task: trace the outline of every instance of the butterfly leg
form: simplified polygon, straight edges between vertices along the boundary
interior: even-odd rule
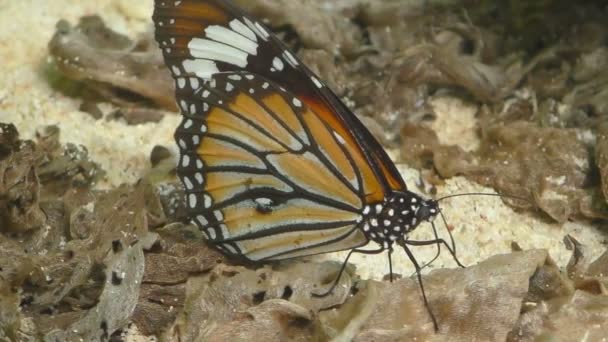
[[[435,316],[432,311],[427,299],[422,279],[421,272],[421,268],[418,263],[414,256],[409,249],[405,243],[403,240],[401,245],[405,251],[408,257],[414,266],[415,267],[419,284],[422,294],[425,305],[434,325],[435,331],[438,331],[438,325]]]
[[[440,245],[444,245],[448,250],[459,267],[464,268],[466,267],[459,261],[459,260],[456,255],[455,251],[451,248],[450,247],[446,241],[440,238],[439,239],[427,240],[422,241],[410,240],[405,240],[405,244],[413,246],[426,246],[435,244]]]
[[[341,277],[345,269],[349,259],[353,253],[370,254],[378,254],[384,251],[384,247],[376,250],[368,250],[352,249],[348,254],[340,269],[336,278],[333,282],[331,286],[327,291],[320,293],[316,293],[312,292],[312,297],[324,297],[332,293],[335,288],[338,284]]]

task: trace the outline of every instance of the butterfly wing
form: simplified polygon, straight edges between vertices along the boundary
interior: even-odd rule
[[[178,172],[185,186],[192,216],[210,240],[226,252],[253,260],[278,259],[353,248],[368,243],[360,228],[361,210],[366,204],[381,201],[389,188],[406,188],[393,164],[377,142],[342,102],[303,65],[260,23],[247,17],[228,1],[157,1],[155,7],[156,38],[163,50],[165,60],[176,81],[176,97],[184,119],[175,135],[182,153]]]

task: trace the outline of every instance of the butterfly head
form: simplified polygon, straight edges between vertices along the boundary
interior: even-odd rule
[[[363,211],[364,218],[363,229],[370,239],[379,243],[386,247],[396,241],[402,238],[408,233],[412,231],[423,221],[432,222],[439,213],[439,209],[437,201],[430,199],[425,199],[414,193],[410,192],[395,192],[381,203],[366,206]]]

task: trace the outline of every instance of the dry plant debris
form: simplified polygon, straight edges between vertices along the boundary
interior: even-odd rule
[[[439,334],[434,333],[415,278],[405,278],[393,283],[357,280],[356,270],[350,270],[333,295],[319,299],[310,294],[329,285],[340,265],[302,261],[273,265],[236,266],[205,244],[196,228],[184,224],[179,184],[156,182],[164,177],[152,174],[142,182],[107,191],[93,191],[92,186],[103,173],[82,147],[58,144],[59,127],[41,128],[36,142],[20,140],[15,127],[4,123],[0,127],[0,340],[106,340],[118,337],[131,322],[144,334],[172,339],[218,341],[232,340],[301,341],[351,340],[356,341],[448,340],[453,341],[489,340],[530,341],[538,339],[598,340],[608,335],[608,251],[596,260],[589,260],[582,245],[570,236],[564,240],[574,255],[566,270],[560,270],[544,251],[534,250],[498,255],[468,268],[436,270],[423,277],[432,308],[439,320]],[[515,0],[499,5],[487,1],[475,2],[463,12],[447,5],[357,0],[299,1],[238,1],[269,24],[346,101],[382,141],[391,146],[403,145],[403,158],[412,165],[432,171],[445,178],[461,174],[505,193],[527,197],[557,222],[581,217],[606,219],[608,149],[606,142],[605,114],[608,109],[608,51],[604,45],[608,32],[595,2],[588,2],[574,15],[567,11],[545,12],[549,7],[562,8],[563,1],[545,1],[531,6]],[[122,107],[106,118],[124,117],[128,123],[155,121],[162,115],[149,105],[175,110],[172,84],[150,35],[132,40],[107,28],[99,17],[85,17],[75,28],[62,21],[48,47],[57,69],[49,71],[49,79],[57,88],[85,99],[82,107],[98,118],[103,116],[97,102],[106,100]],[[481,147],[475,151],[440,144],[437,134],[425,124],[435,116],[427,101],[448,94],[479,103],[478,128]]]

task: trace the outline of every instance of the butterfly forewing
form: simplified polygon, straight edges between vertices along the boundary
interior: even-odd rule
[[[382,201],[389,189],[405,189],[403,182],[383,150],[358,120],[329,89],[259,22],[246,16],[228,1],[211,0],[157,1],[155,7],[156,38],[176,82],[176,98],[184,119],[176,133],[176,139],[181,151],[178,173],[185,187],[191,216],[211,241],[226,252],[255,260],[279,259],[354,248],[366,244],[368,240],[360,228],[363,208],[366,204]]]

